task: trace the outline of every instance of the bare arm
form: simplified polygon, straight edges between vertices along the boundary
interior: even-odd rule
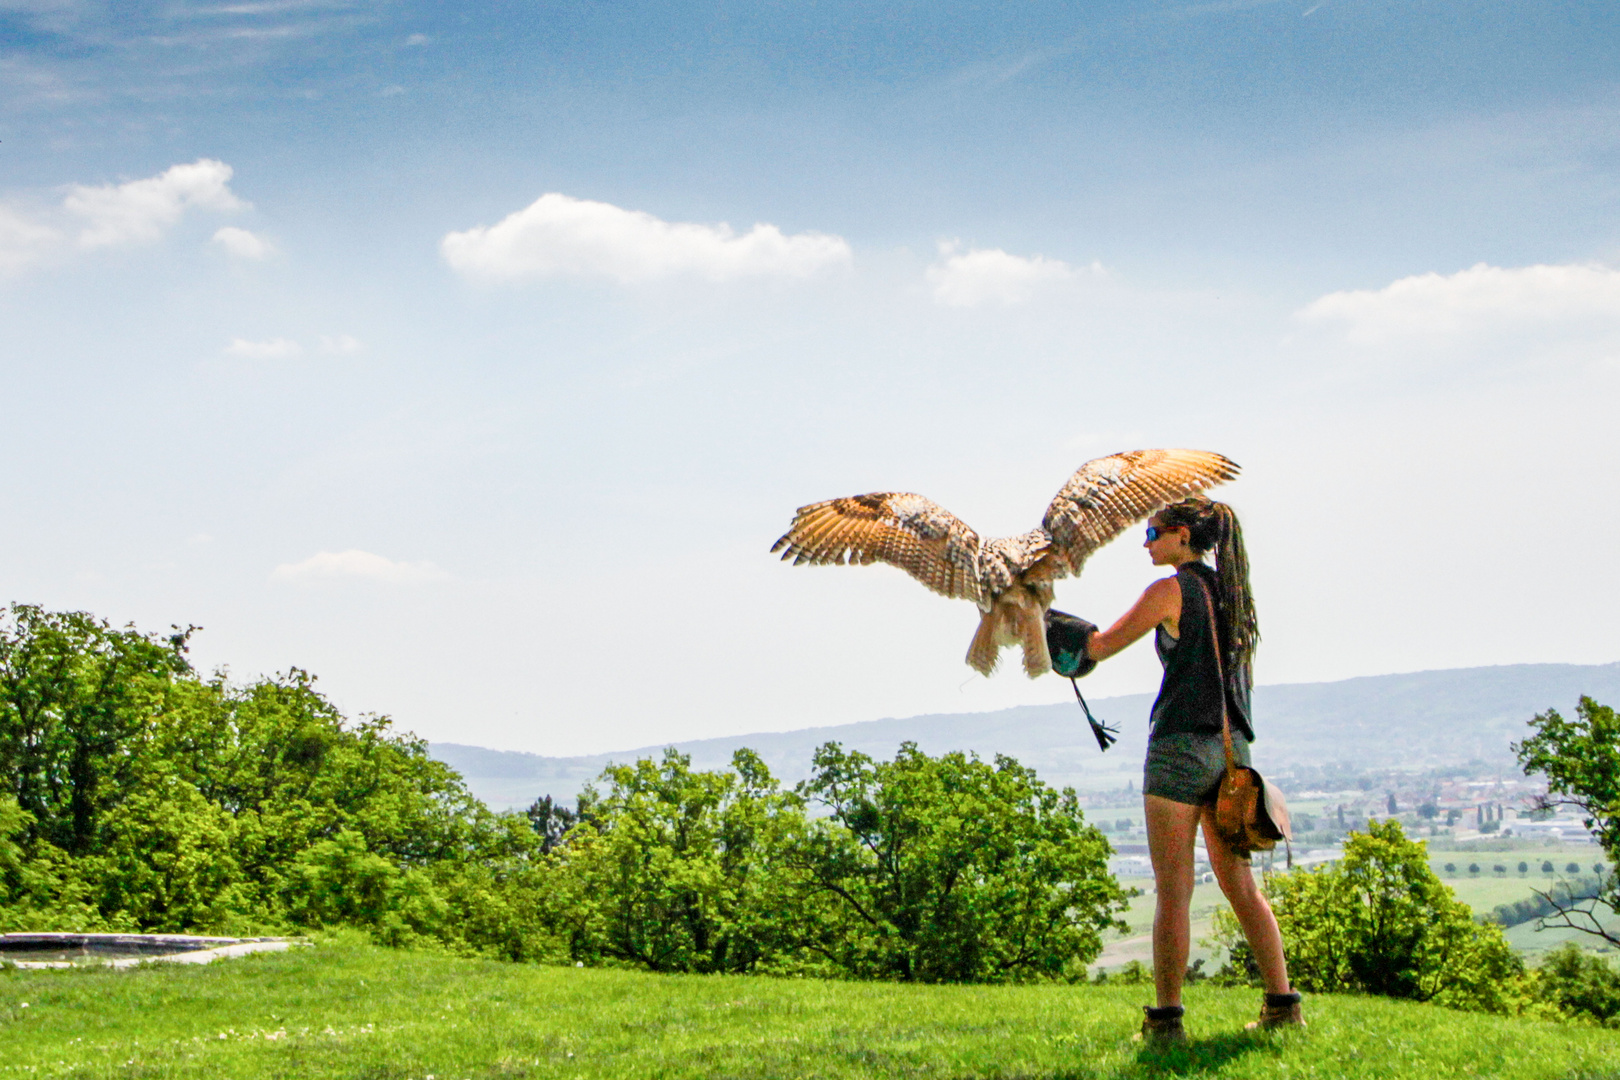
[[[1154,581],[1144,592],[1135,604],[1108,629],[1093,634],[1087,646],[1087,655],[1096,660],[1103,660],[1125,649],[1158,625],[1163,624],[1173,633],[1177,630],[1181,608],[1181,594],[1178,579],[1173,576]]]

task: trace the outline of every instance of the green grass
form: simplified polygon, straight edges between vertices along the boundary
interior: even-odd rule
[[[1473,1015],[1371,998],[1319,997],[1308,1000],[1309,1031],[1292,1035],[1250,1037],[1241,1028],[1258,1004],[1254,991],[1194,987],[1188,995],[1191,1050],[1151,1055],[1132,1042],[1146,987],[930,987],[738,977],[669,977],[625,971],[524,966],[388,951],[337,938],[312,948],[199,967],[152,965],[127,971],[15,972],[0,978],[0,1077],[349,1078],[356,1080],[467,1080],[486,1077],[763,1078],[797,1077],[1014,1078],[1063,1080],[1171,1076],[1372,1078],[1379,1077],[1620,1078],[1620,1032]]]

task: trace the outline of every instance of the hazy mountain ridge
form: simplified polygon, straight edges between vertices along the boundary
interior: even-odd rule
[[[1523,736],[1528,719],[1549,707],[1570,713],[1581,695],[1620,704],[1620,662],[1603,665],[1527,664],[1369,676],[1333,682],[1260,686],[1255,690],[1256,765],[1264,770],[1347,761],[1363,768],[1434,767],[1480,760],[1511,768],[1510,742]],[[890,756],[902,741],[913,740],[927,753],[971,749],[986,758],[1005,753],[1032,767],[1049,783],[1087,788],[1120,786],[1139,777],[1152,695],[1141,694],[1091,700],[1094,713],[1120,729],[1119,742],[1105,754],[1100,753],[1076,703],[1025,706],[984,713],[934,714],[780,732],[760,732],[672,743],[700,768],[725,767],[738,747],[753,748],[779,778],[792,783],[806,775],[814,748],[830,740],[875,756]],[[433,742],[430,753],[459,770],[479,796],[497,807],[525,805],[542,794],[570,798],[610,763],[661,755],[664,744],[586,756],[558,757]]]

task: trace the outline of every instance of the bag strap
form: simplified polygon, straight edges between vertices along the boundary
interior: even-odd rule
[[[1215,645],[1215,656],[1220,685],[1223,726],[1223,740],[1228,776],[1237,768],[1227,705],[1227,686],[1224,673],[1224,664],[1212,596],[1207,584],[1195,573],[1198,582],[1205,599],[1211,635]],[[1287,869],[1292,869],[1292,855],[1291,838],[1284,836]],[[1263,810],[1265,794],[1263,788],[1259,796]]]
[[[1237,766],[1227,706],[1227,691],[1221,645],[1212,594],[1201,576],[1194,572],[1194,577],[1203,593],[1213,646],[1219,684],[1223,728],[1222,732],[1226,766],[1229,775],[1234,773]]]

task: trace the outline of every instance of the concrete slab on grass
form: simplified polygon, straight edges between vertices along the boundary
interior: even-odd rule
[[[20,969],[64,968],[96,964],[117,968],[126,968],[148,962],[200,964],[262,951],[282,951],[297,943],[285,937],[232,938],[173,934],[140,934],[28,932],[0,934],[0,961]]]

